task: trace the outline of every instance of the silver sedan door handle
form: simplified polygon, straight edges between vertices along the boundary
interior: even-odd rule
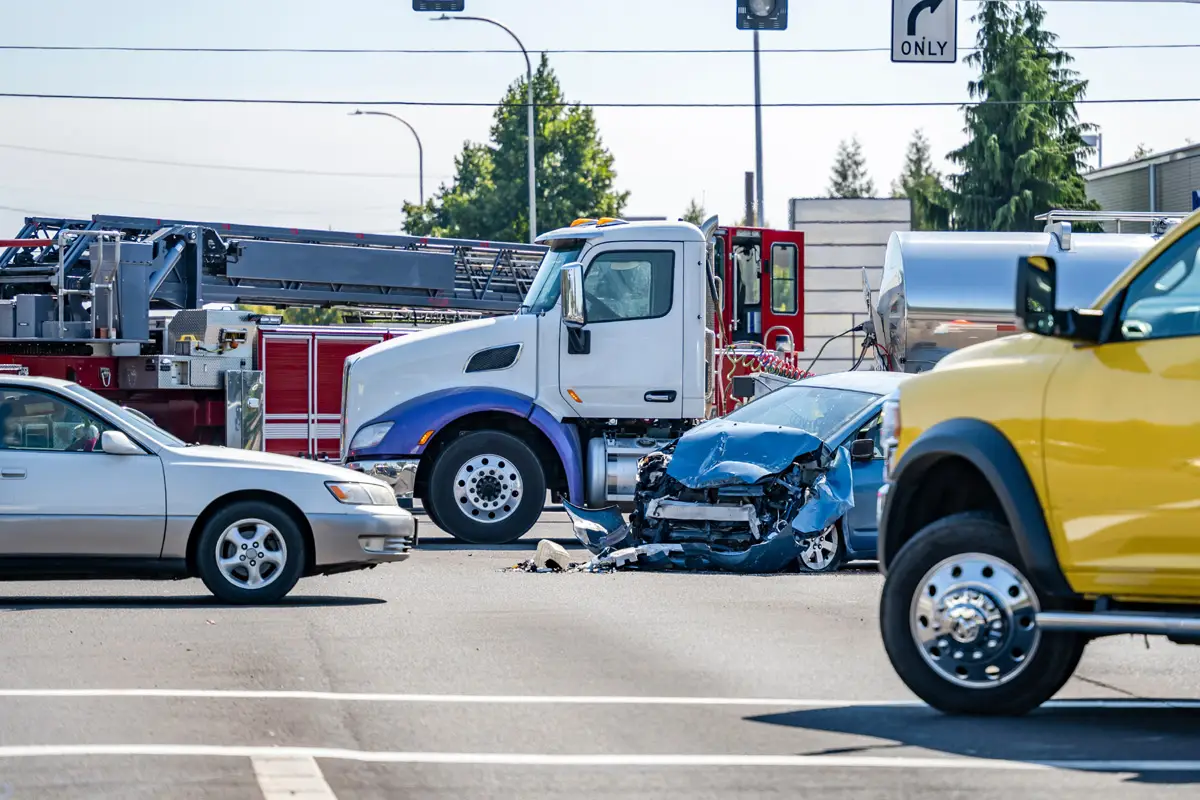
[[[22,479],[26,478],[27,474],[26,470],[22,468],[0,468],[0,478],[7,479]]]

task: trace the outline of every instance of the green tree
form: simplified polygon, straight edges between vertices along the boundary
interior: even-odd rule
[[[930,144],[922,130],[917,129],[907,149],[904,169],[900,177],[892,185],[892,196],[896,198],[907,198],[911,200],[913,230],[948,230],[950,219],[949,198],[940,173],[935,169],[932,161]]]
[[[692,199],[687,209],[682,217],[683,220],[689,222],[698,226],[702,224],[708,215],[703,205]]]
[[[1154,151],[1143,143],[1139,143],[1133,154],[1131,160],[1139,160],[1153,154]]]
[[[284,324],[313,325],[327,325],[340,324],[343,320],[341,312],[336,309],[302,306],[289,307],[281,310],[277,307],[260,305],[241,305],[238,309],[260,314],[281,314]]]
[[[1094,148],[1085,145],[1081,136],[1095,127],[1080,122],[1074,103],[1084,97],[1088,84],[1070,67],[1074,59],[1054,46],[1058,37],[1043,28],[1045,11],[1036,1],[1024,0],[1018,4],[983,2],[972,21],[978,23],[977,50],[965,59],[979,70],[979,78],[968,83],[969,95],[981,102],[964,109],[968,142],[948,156],[962,170],[951,177],[951,202],[955,224],[959,229],[1028,231],[1043,227],[1033,218],[1055,207],[1075,210],[1098,209],[1096,202],[1087,200],[1082,172]]]
[[[410,234],[510,241],[528,241],[527,83],[524,77],[511,85],[493,116],[489,144],[466,142],[455,160],[455,179],[451,186],[444,185],[424,205],[404,204],[405,230]],[[621,216],[630,193],[615,191],[614,158],[600,138],[593,110],[578,104],[567,104],[558,79],[544,53],[533,78],[536,107],[535,138],[537,165],[537,216],[539,232],[561,227],[582,216]]]
[[[844,140],[840,142],[833,167],[828,191],[831,198],[856,198],[873,197],[875,193],[875,185],[867,173],[865,160],[861,146],[855,136],[848,142]]]

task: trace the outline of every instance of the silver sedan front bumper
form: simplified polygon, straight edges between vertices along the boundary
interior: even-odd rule
[[[410,503],[413,498],[417,471],[419,464],[418,460],[395,460],[391,461],[361,461],[347,462],[345,466],[382,480],[392,486],[397,498]]]
[[[318,571],[331,566],[367,565],[407,560],[419,541],[417,520],[409,510],[393,506],[365,506],[351,513],[341,514],[314,514],[307,516],[312,529],[315,549],[314,560]]]

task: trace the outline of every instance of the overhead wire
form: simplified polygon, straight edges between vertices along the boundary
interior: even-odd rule
[[[253,47],[199,47],[100,45],[0,45],[0,51],[156,53],[198,54],[203,53],[230,54],[404,55],[503,55],[521,54],[522,50],[510,48],[361,48]],[[753,54],[753,48],[595,48],[547,49],[529,48],[529,52],[550,55],[716,55]],[[1105,44],[1055,45],[1058,49],[1066,51],[1108,51],[1200,48],[1200,43],[1111,43]],[[833,54],[888,53],[891,47],[765,47],[760,49],[761,54]],[[980,49],[972,45],[959,46],[959,51],[970,52]]]
[[[494,101],[374,100],[200,97],[18,92],[0,92],[0,98],[206,104],[324,106],[387,106],[465,108],[493,108],[501,104]],[[1187,97],[1093,98],[1050,100],[997,100],[893,101],[843,101],[763,102],[761,108],[870,108],[969,107],[983,105],[1039,106],[1044,105],[1131,105],[1200,102],[1200,96]],[[537,103],[542,108],[573,107],[647,109],[659,108],[678,109],[722,109],[755,108],[754,102],[573,102]],[[524,108],[528,103],[514,102],[507,105]]]
[[[414,179],[419,176],[414,173],[344,172],[291,168],[280,168],[203,163],[195,162],[165,160],[72,151],[6,143],[0,143],[0,149],[99,160],[162,166],[242,172],[296,175],[363,179]],[[445,175],[425,176],[427,177],[442,178],[451,176]]]

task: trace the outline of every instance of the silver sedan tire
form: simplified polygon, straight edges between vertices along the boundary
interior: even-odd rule
[[[195,570],[211,593],[223,602],[234,604],[267,604],[277,602],[288,594],[302,575],[306,557],[304,538],[294,520],[278,507],[263,501],[243,501],[231,504],[210,517],[200,532],[193,551]]]

